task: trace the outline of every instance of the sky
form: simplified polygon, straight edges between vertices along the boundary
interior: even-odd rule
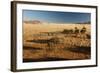
[[[23,21],[27,21],[38,20],[43,22],[54,23],[81,23],[90,21],[91,17],[91,14],[89,13],[85,13],[71,12],[65,12],[51,11],[46,11],[32,10],[23,10]]]

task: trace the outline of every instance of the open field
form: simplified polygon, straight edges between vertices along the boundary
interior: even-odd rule
[[[23,44],[24,42],[23,47],[23,61],[26,62],[43,61],[48,61],[69,60],[79,60],[90,59],[91,57],[91,34],[90,36],[91,30],[91,25],[89,24],[56,24],[52,23],[36,24],[29,24],[24,23],[23,26]],[[84,26],[86,29],[86,31],[84,32],[81,31]],[[79,31],[75,32],[77,28],[77,30]]]

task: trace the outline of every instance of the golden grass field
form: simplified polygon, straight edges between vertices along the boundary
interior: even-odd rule
[[[90,59],[91,57],[91,39],[87,37],[87,35],[92,36],[90,35],[91,33],[91,25],[89,24],[56,24],[52,23],[36,24],[29,24],[23,23],[23,44],[24,42],[23,47],[23,61],[26,62],[43,61],[48,61],[65,60],[79,60]],[[64,29],[71,30],[69,29],[74,30],[75,26],[76,27],[80,30],[84,27],[86,28],[86,31],[83,35],[82,33],[74,34],[73,33],[65,34],[61,33]],[[51,33],[50,35],[48,34]]]

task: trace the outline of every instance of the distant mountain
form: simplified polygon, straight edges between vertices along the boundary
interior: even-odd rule
[[[91,24],[91,22],[89,21],[87,22],[81,22],[76,24]]]
[[[40,24],[44,23],[38,20],[33,20],[31,21],[24,21],[24,23],[36,24]]]

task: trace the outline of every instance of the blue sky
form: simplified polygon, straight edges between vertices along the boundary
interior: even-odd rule
[[[57,23],[79,23],[86,22],[90,21],[91,17],[91,14],[89,13],[83,13],[69,12],[63,12],[49,11],[45,11],[31,10],[23,10],[23,20],[25,21],[38,20],[44,22]]]

